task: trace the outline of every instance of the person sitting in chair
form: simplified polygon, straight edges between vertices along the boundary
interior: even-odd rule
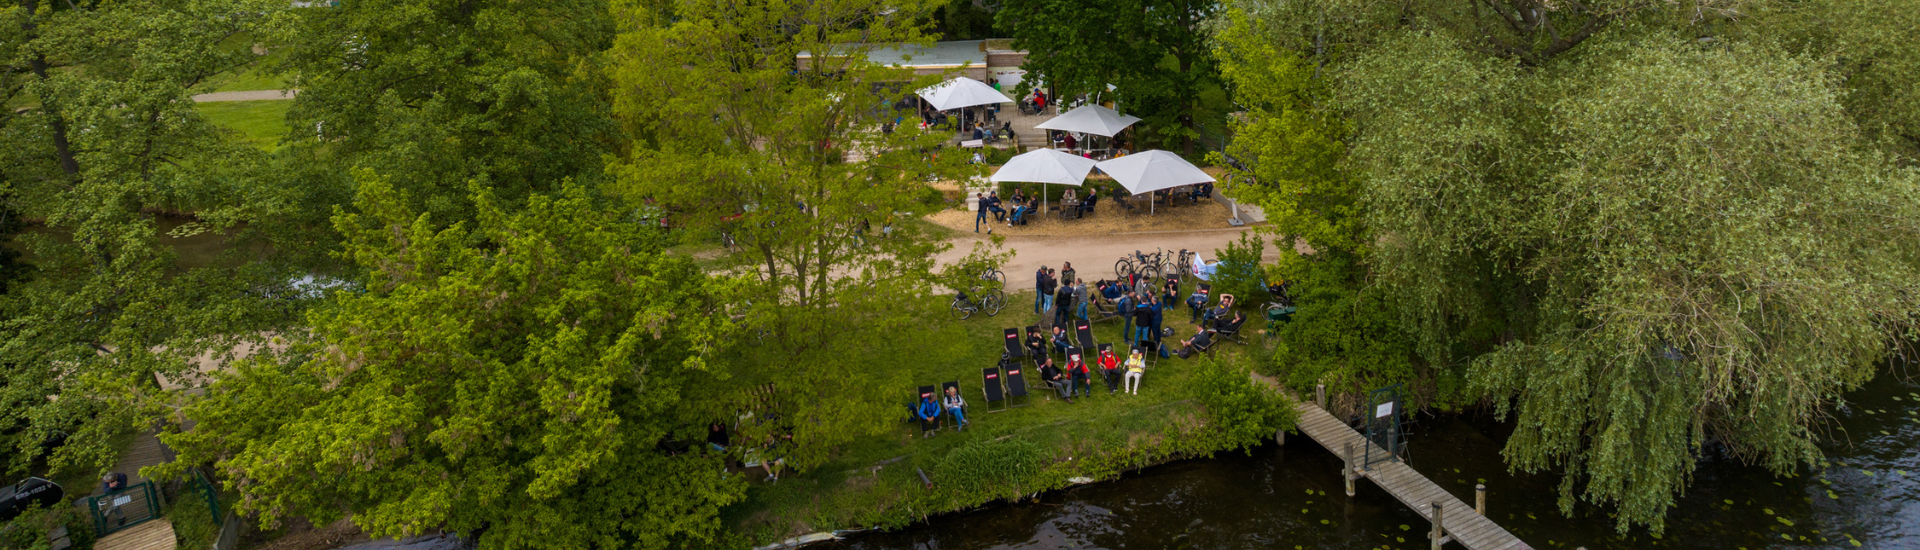
[[[1006,218],[1006,210],[1001,207],[1001,201],[997,195],[997,191],[989,192],[985,200],[982,204],[994,217],[995,221],[1000,222],[1005,222]]]
[[[1233,295],[1229,294],[1222,294],[1218,306],[1207,310],[1203,315],[1203,320],[1217,323],[1228,317],[1235,299]]]
[[[1091,388],[1089,368],[1082,357],[1077,355],[1070,357],[1066,370],[1074,385],[1075,389],[1079,391],[1083,397],[1090,397]]]
[[[920,403],[916,406],[914,411],[915,417],[925,423],[931,424],[936,423],[940,412],[939,404],[934,399],[933,395],[927,395],[922,397]]]
[[[956,431],[963,430],[969,423],[964,417],[965,400],[959,395],[957,388],[951,386],[946,388],[946,393],[942,405],[955,421]]]
[[[1057,351],[1065,352],[1067,348],[1072,347],[1072,343],[1069,334],[1061,325],[1057,324],[1053,328],[1052,343]]]
[[[1196,333],[1194,337],[1181,341],[1182,348],[1178,353],[1181,358],[1185,359],[1189,358],[1194,354],[1203,351],[1212,344],[1212,338],[1215,332],[1201,325],[1195,325]]]
[[[720,422],[711,422],[709,428],[709,432],[706,439],[707,444],[710,449],[716,452],[725,452],[731,444],[730,437],[725,424]]]
[[[1072,382],[1061,369],[1055,366],[1050,357],[1043,362],[1040,373],[1043,382],[1049,385],[1058,392],[1066,402],[1072,403]]]
[[[1103,377],[1109,388],[1109,394],[1112,395],[1117,389],[1121,380],[1121,361],[1111,349],[1102,349],[1097,360],[1102,370]]]
[[[1208,294],[1197,291],[1190,295],[1186,301],[1190,309],[1190,322],[1197,323],[1201,321],[1208,298]]]
[[[1045,346],[1045,342],[1041,336],[1037,331],[1031,330],[1027,333],[1025,344],[1028,354],[1036,359],[1048,356]]]
[[[1145,367],[1145,360],[1143,351],[1139,348],[1133,348],[1129,357],[1124,364],[1125,372],[1125,389],[1129,394],[1137,395],[1137,389]]]

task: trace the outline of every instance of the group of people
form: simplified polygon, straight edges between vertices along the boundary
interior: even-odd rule
[[[1035,212],[1039,210],[1041,199],[1037,195],[1030,197],[1025,195],[1022,190],[1016,188],[1012,195],[1004,200],[999,197],[996,190],[986,193],[975,193],[978,206],[976,210],[975,232],[978,233],[982,224],[988,224],[988,216],[992,216],[993,223],[1004,223],[1009,226],[1026,225]],[[987,233],[993,232],[990,225]]]
[[[971,423],[964,417],[965,400],[959,393],[956,387],[948,386],[944,395],[937,402],[932,395],[923,395],[919,403],[915,405],[913,412],[915,418],[923,422],[936,423],[943,412],[952,418],[957,431],[962,431]]]
[[[1102,374],[1111,395],[1121,391],[1135,396],[1146,367],[1144,351],[1138,348],[1131,349],[1127,358],[1123,360],[1109,348],[1100,350],[1092,365],[1087,362],[1083,353],[1070,352],[1071,345],[1063,328],[1055,325],[1052,346],[1065,360],[1064,367],[1057,365],[1038,332],[1029,332],[1026,343],[1029,352],[1040,365],[1040,383],[1058,393],[1066,403],[1072,404],[1076,394],[1083,398],[1089,397],[1092,391],[1091,374],[1096,365]]]

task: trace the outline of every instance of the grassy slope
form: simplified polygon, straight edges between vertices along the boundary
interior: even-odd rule
[[[724,510],[724,521],[757,545],[806,532],[875,526],[896,527],[934,513],[963,510],[1003,497],[943,485],[930,492],[922,488],[916,468],[932,476],[943,455],[964,444],[1015,437],[1036,443],[1051,457],[1052,465],[1021,493],[1057,488],[1070,476],[1106,477],[1163,460],[1167,454],[1209,453],[1203,411],[1183,386],[1197,360],[1162,359],[1147,371],[1138,395],[1108,394],[1096,370],[1094,396],[1068,404],[1034,390],[1031,406],[989,413],[981,391],[981,369],[996,364],[1001,352],[1001,329],[1036,323],[1031,290],[1011,296],[1009,306],[994,318],[977,314],[964,322],[946,317],[946,298],[927,306],[922,318],[933,320],[913,345],[926,352],[909,354],[915,360],[888,367],[909,369],[916,385],[958,380],[970,407],[971,426],[964,432],[944,430],[932,438],[920,438],[916,424],[905,422],[906,406],[913,398],[914,388],[900,388],[901,417],[885,436],[866,439],[843,447],[831,463],[805,473],[791,474],[774,483],[760,483],[759,469],[751,470],[748,500]],[[1118,319],[1094,323],[1095,338],[1103,343],[1121,340]],[[1186,309],[1170,310],[1166,325],[1184,337],[1190,330]],[[1248,348],[1227,342],[1216,350],[1220,359],[1237,361],[1246,358]],[[876,469],[880,462],[899,458]]]
[[[241,141],[269,151],[277,149],[279,140],[286,132],[286,115],[293,102],[288,100],[263,100],[257,101],[216,102],[196,104],[196,108],[211,121],[221,126],[238,132]]]

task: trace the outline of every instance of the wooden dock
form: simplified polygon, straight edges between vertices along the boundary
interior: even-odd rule
[[[174,550],[176,546],[176,537],[170,522],[166,517],[158,517],[122,531],[115,532],[99,539],[94,546],[96,550]],[[149,480],[138,473],[141,468],[161,464],[174,459],[174,453],[157,439],[155,431],[149,430],[138,435],[122,453],[112,471],[127,474],[129,487]]]
[[[1433,516],[1432,504],[1437,503],[1442,507],[1441,521],[1445,536],[1442,540],[1456,542],[1471,550],[1531,550],[1530,546],[1404,463],[1396,460],[1359,470],[1358,476],[1370,480],[1430,522]],[[1299,430],[1336,455],[1343,454],[1350,445],[1356,456],[1363,456],[1369,446],[1376,456],[1386,454],[1385,450],[1371,443],[1359,433],[1314,403],[1306,400],[1296,400]],[[1256,381],[1278,388],[1278,381],[1254,373]],[[1354,462],[1351,467],[1360,468],[1359,458],[1351,458]]]
[[[156,518],[119,532],[114,533],[96,541],[94,548],[98,550],[176,550],[177,544],[176,535],[170,523],[163,518]]]

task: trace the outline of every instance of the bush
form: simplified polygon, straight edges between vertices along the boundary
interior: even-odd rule
[[[89,550],[94,546],[95,536],[90,519],[78,507],[64,506],[48,509],[35,506],[27,509],[18,517],[0,526],[0,548],[37,550],[50,548],[49,534],[58,526],[65,525],[73,550]]]
[[[1046,455],[1037,444],[1017,436],[998,441],[971,441],[949,453],[934,470],[937,482],[960,492],[969,492],[994,497],[1014,498],[1022,494],[1021,483],[1029,476],[1040,471]]]
[[[1190,386],[1197,400],[1205,407],[1209,424],[1223,443],[1222,448],[1249,449],[1280,430],[1292,430],[1298,421],[1292,400],[1274,388],[1253,380],[1246,366],[1207,357],[1201,361]]]
[[[1265,239],[1250,232],[1244,232],[1236,242],[1230,242],[1225,249],[1216,249],[1218,264],[1211,281],[1215,294],[1233,294],[1236,298],[1238,307],[1253,307],[1268,300],[1266,288],[1267,275],[1260,263],[1264,254]],[[1258,318],[1258,314],[1248,317]]]

